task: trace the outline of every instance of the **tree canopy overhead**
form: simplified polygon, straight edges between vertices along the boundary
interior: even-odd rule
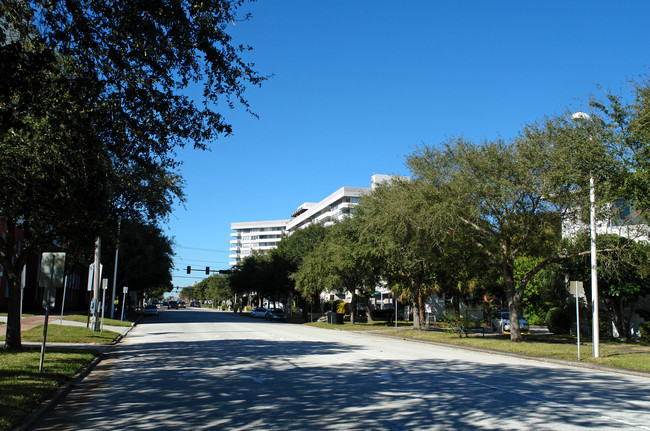
[[[110,102],[110,114],[119,138],[130,141],[133,146],[146,144],[150,149],[138,156],[151,161],[168,154],[175,144],[183,145],[187,138],[197,147],[204,148],[209,140],[233,130],[224,115],[215,109],[218,102],[231,108],[236,101],[248,109],[249,105],[243,96],[246,85],[259,85],[265,78],[253,70],[253,65],[243,61],[240,54],[253,48],[242,45],[234,46],[227,29],[238,19],[237,10],[245,0],[220,0],[152,2],[147,0],[91,2],[76,0],[32,1],[15,0],[3,3],[0,24],[0,44],[21,42],[40,37],[46,45],[64,57],[72,58],[82,69],[94,73],[103,90],[103,98]],[[187,96],[186,90],[196,82],[202,86],[202,100],[198,104]]]
[[[10,286],[7,346],[20,349],[19,292],[17,279],[28,252],[55,239],[58,243],[92,251],[90,235],[116,235],[118,218],[156,223],[170,214],[175,200],[183,200],[183,181],[177,171],[176,149],[188,144],[206,150],[214,139],[233,131],[222,110],[239,105],[250,111],[243,92],[247,86],[258,85],[265,79],[240,57],[251,47],[234,44],[227,30],[238,18],[237,12],[244,0],[224,0],[151,2],[146,0],[89,2],[80,0],[8,0],[0,3],[0,99],[0,215],[8,233],[0,243],[0,262],[4,265]],[[199,100],[192,100],[187,89],[201,87]],[[20,249],[14,233],[19,228],[25,236]]]

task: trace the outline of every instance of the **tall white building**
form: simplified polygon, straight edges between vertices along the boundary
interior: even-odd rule
[[[230,250],[232,252],[229,256],[231,266],[237,264],[246,257],[252,254],[253,250],[265,251],[276,248],[276,243],[280,241],[286,229],[286,224],[291,220],[275,220],[273,221],[243,222],[231,224],[231,229],[235,231],[231,233]]]
[[[361,197],[370,193],[377,184],[387,181],[395,177],[388,175],[372,175],[370,188],[356,187],[342,187],[319,202],[306,202],[299,206],[291,215],[292,219],[282,220],[232,223],[230,228],[236,232],[231,232],[230,251],[235,253],[230,254],[230,265],[236,265],[247,256],[251,255],[253,250],[269,250],[275,248],[284,233],[288,234],[314,223],[321,223],[327,226],[353,214],[353,207],[359,203]]]

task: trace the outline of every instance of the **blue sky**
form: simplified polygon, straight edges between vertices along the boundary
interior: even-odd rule
[[[255,49],[245,57],[263,74],[274,75],[260,88],[249,88],[245,94],[259,120],[239,109],[222,111],[234,125],[234,134],[214,141],[211,153],[185,149],[178,153],[186,183],[187,203],[174,211],[165,230],[176,242],[174,286],[188,286],[206,276],[195,271],[189,278],[184,267],[227,269],[231,222],[285,219],[304,201],[319,201],[342,186],[369,187],[372,174],[410,175],[403,161],[419,144],[436,145],[453,136],[461,135],[476,140],[514,137],[524,124],[563,111],[566,107],[583,108],[589,94],[602,94],[598,86],[623,94],[628,80],[650,72],[650,1],[500,1],[262,0],[244,6],[254,17],[229,28],[237,43],[248,43]]]

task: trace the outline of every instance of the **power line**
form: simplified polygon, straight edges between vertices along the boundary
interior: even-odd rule
[[[211,249],[203,248],[189,247],[178,245],[176,247],[184,249],[200,251],[212,252],[221,253],[230,253],[230,251],[228,250]]]
[[[193,260],[195,259],[189,260],[185,260],[181,258],[179,259],[181,260],[174,260],[174,262],[179,262],[185,264],[190,264],[198,262],[202,263],[206,263],[225,264],[229,262],[225,261],[217,261],[197,260]]]

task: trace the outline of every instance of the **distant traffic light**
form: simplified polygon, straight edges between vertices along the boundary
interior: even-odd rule
[[[187,268],[187,274],[190,274],[191,272],[191,266],[188,265]]]
[[[208,266],[205,271],[206,275],[209,275],[210,273],[210,267]]]
[[[219,272],[218,270],[219,274],[230,274],[231,272],[231,270],[219,270]]]

